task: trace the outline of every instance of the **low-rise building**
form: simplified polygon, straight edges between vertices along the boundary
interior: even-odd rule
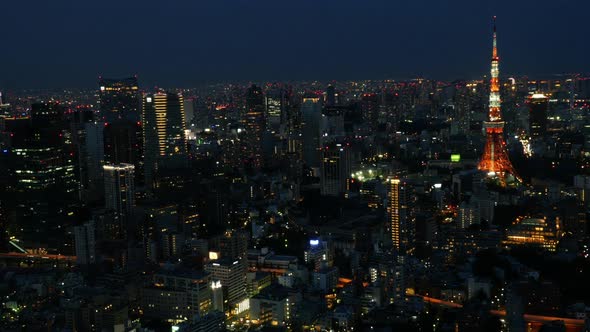
[[[177,322],[186,320],[196,315],[204,315],[208,313],[211,307],[211,274],[203,271],[176,270],[167,270],[163,269],[148,278],[140,293],[141,301],[141,309],[145,317],[155,318],[165,320],[171,322]]]
[[[311,282],[313,288],[320,290],[324,292],[329,292],[337,286],[338,282],[339,272],[337,267],[324,267],[312,273],[312,278]]]
[[[250,318],[255,324],[281,326],[289,325],[293,318],[295,306],[298,301],[298,296],[289,292],[287,288],[276,284],[262,290],[259,294],[250,299]]]
[[[214,332],[223,331],[226,329],[225,324],[225,313],[217,311],[213,311],[208,314],[203,316],[196,315],[189,321],[181,323],[178,327],[177,331],[182,332]]]

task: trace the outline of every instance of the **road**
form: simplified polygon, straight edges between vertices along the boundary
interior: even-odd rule
[[[58,260],[76,261],[76,256],[57,255],[51,254],[38,254],[22,253],[18,253],[13,252],[9,253],[0,253],[0,258],[4,258],[25,259],[37,259]]]
[[[579,332],[583,331],[585,324],[584,320],[580,319],[576,319],[560,317],[526,314],[524,314],[524,320],[532,325],[533,329],[538,329],[542,324],[560,320],[564,322],[566,326],[566,330],[569,332]],[[419,295],[417,295],[424,299],[424,302],[452,308],[462,308],[461,304],[451,302],[442,300],[435,298]],[[492,310],[490,312],[494,315],[505,317],[506,315],[506,311]]]

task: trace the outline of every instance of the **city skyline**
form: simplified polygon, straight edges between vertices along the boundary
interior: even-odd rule
[[[590,71],[584,57],[589,48],[583,42],[588,31],[582,25],[572,26],[590,5],[581,1],[560,2],[526,0],[513,3],[498,1],[482,5],[464,1],[442,4],[434,1],[400,4],[376,1],[361,5],[354,1],[315,3],[307,0],[297,5],[277,4],[268,1],[204,4],[179,3],[173,6],[163,7],[153,1],[117,3],[110,1],[93,4],[70,2],[39,4],[41,10],[25,12],[26,1],[5,4],[6,11],[25,14],[9,16],[0,23],[1,30],[14,32],[5,35],[3,44],[11,47],[0,55],[0,63],[6,64],[0,76],[0,89],[94,87],[96,76],[123,77],[138,73],[143,86],[195,86],[205,82],[234,81],[330,80],[357,79],[404,79],[418,77],[446,80],[479,78],[487,73],[485,62],[489,53],[489,45],[483,42],[491,29],[488,18],[497,14],[500,27],[503,73],[514,75],[524,74],[532,76]]]
[[[16,27],[2,42],[11,49],[0,56],[0,132],[0,331],[118,332],[590,332],[590,71],[584,58],[590,49],[582,22],[590,6],[555,0],[480,3],[459,0],[447,3],[430,0],[399,4],[382,1],[300,1],[297,5],[271,1],[219,0],[209,4],[180,1],[168,3],[105,0],[95,4],[66,0],[53,4],[11,4],[1,24]]]

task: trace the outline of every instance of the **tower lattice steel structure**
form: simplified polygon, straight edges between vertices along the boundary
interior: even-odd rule
[[[497,47],[496,25],[494,16],[493,31],[493,48],[491,64],[490,97],[489,95],[489,119],[484,124],[486,135],[486,142],[483,154],[477,169],[484,171],[491,177],[498,178],[501,184],[505,186],[507,178],[511,176],[516,180],[521,181],[509,159],[503,135],[504,122],[501,115],[501,106],[499,77],[499,59]]]

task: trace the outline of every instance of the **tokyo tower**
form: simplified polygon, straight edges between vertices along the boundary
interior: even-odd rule
[[[494,15],[493,34],[493,47],[491,65],[491,73],[489,103],[489,120],[483,123],[486,133],[486,143],[482,157],[478,165],[478,169],[486,172],[489,177],[498,179],[501,185],[505,185],[508,180],[513,178],[519,181],[521,181],[509,159],[503,135],[504,122],[501,115],[501,109],[500,88],[498,76],[499,76],[499,61],[497,45],[495,17]]]

